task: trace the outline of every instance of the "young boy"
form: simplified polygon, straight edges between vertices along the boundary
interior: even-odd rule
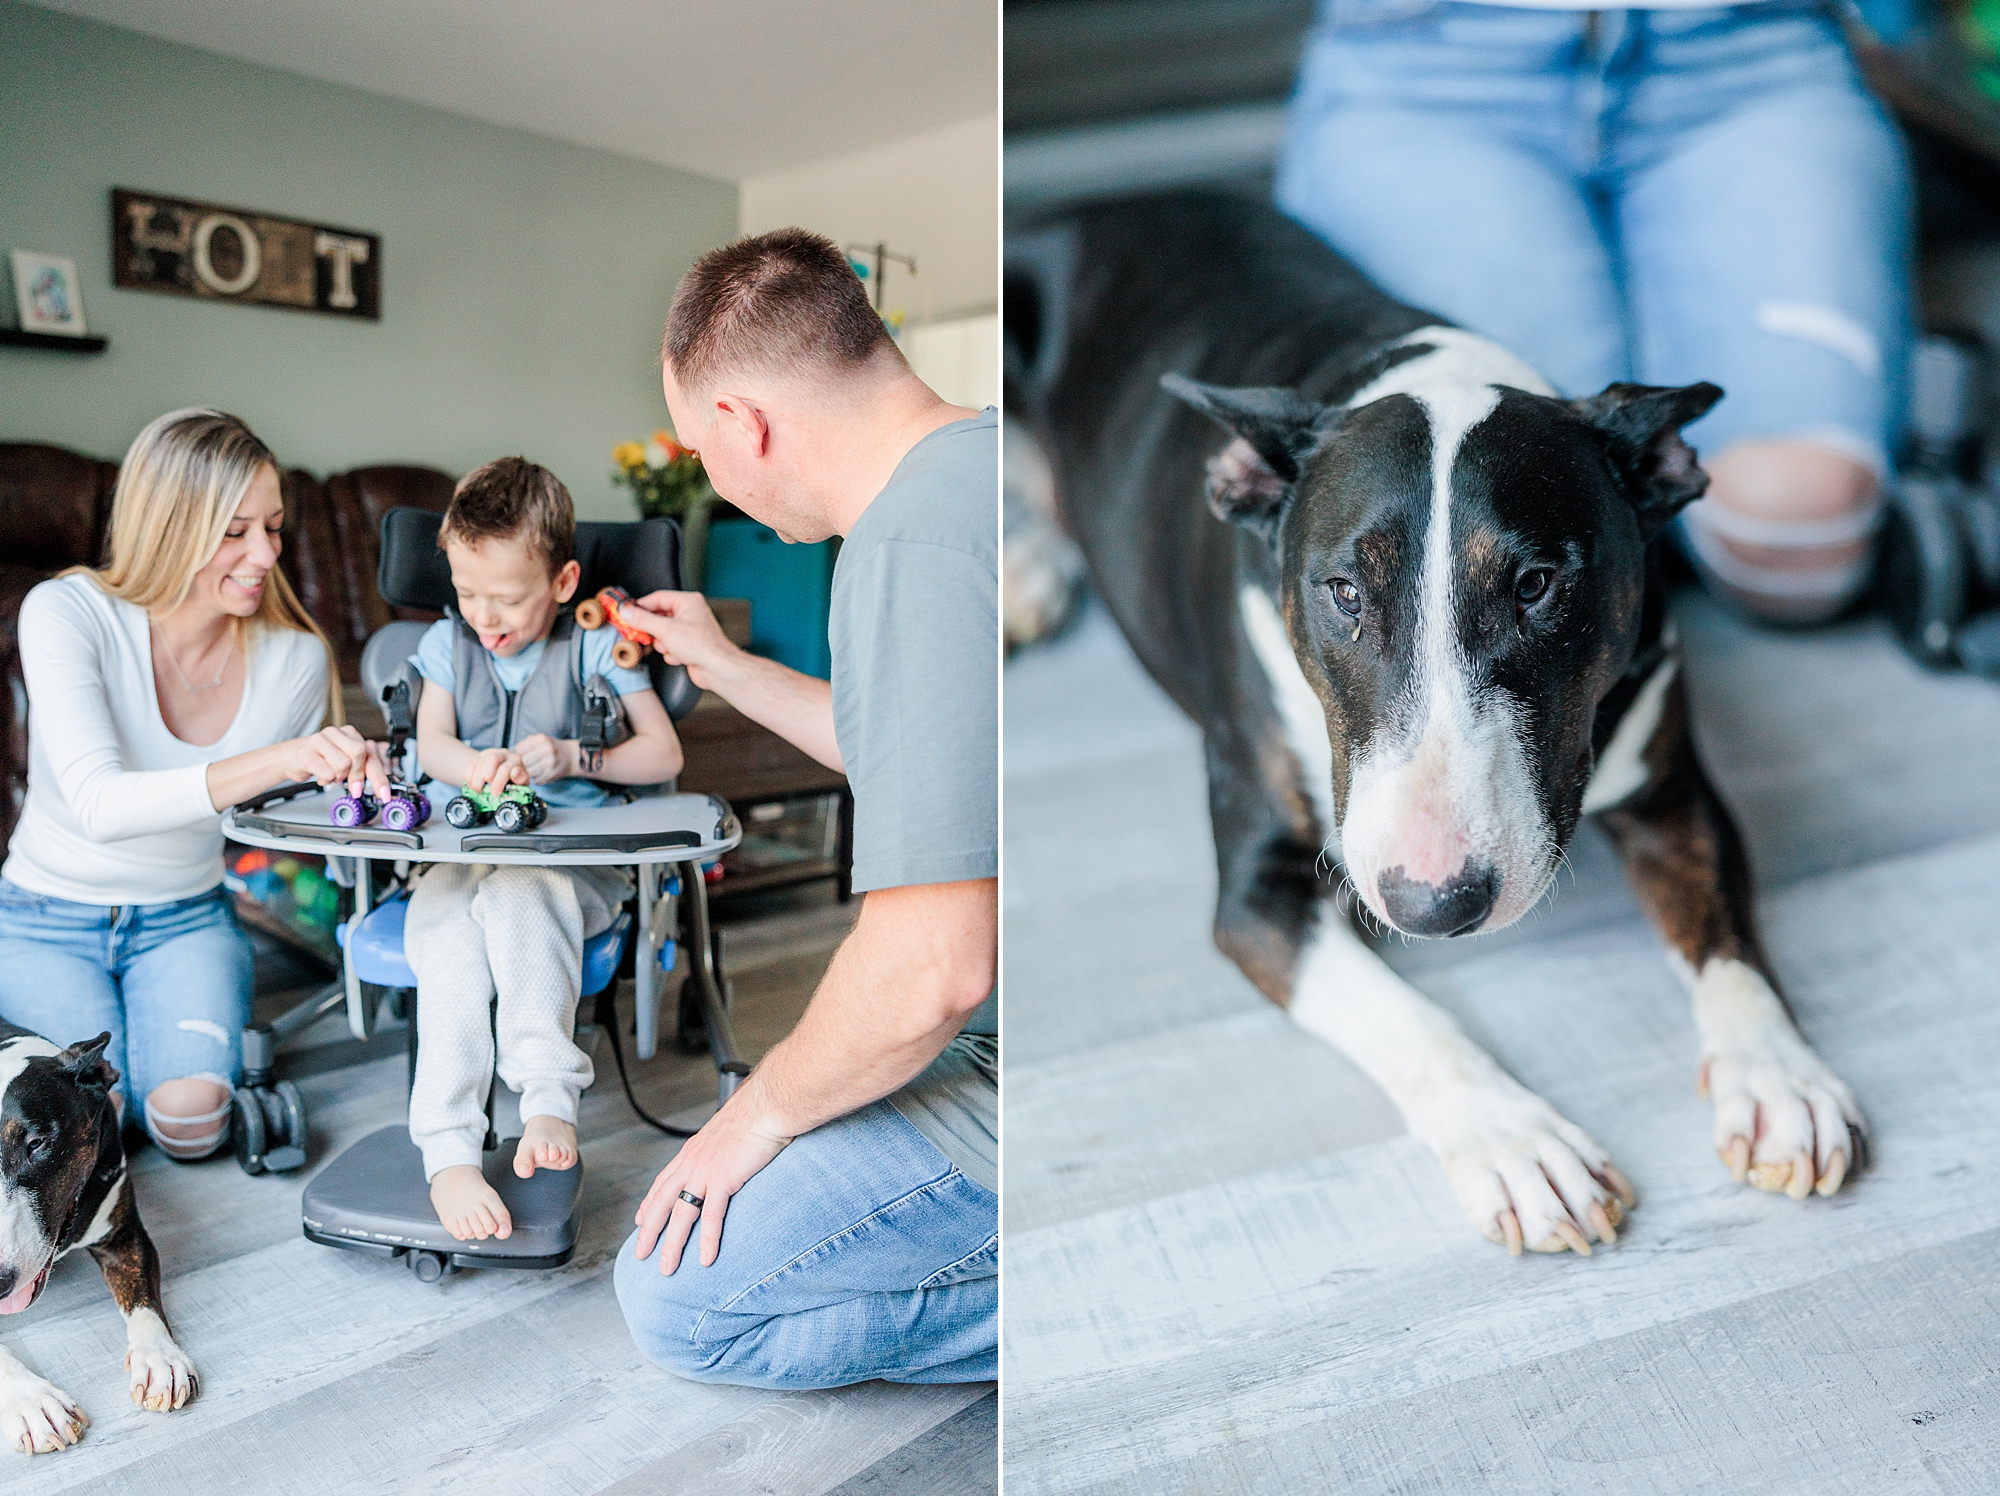
[[[556,476],[522,458],[502,458],[460,480],[439,534],[451,571],[457,606],[427,632],[411,662],[425,680],[417,710],[417,748],[423,770],[443,786],[531,784],[551,807],[596,805],[612,797],[600,784],[654,784],[676,776],[684,760],[670,719],[643,670],[620,669],[611,661],[615,630],[582,631],[561,610],[579,585],[573,502]],[[522,1099],[516,1174],[575,1166],[577,1098],[594,1077],[591,1062],[573,1042],[583,942],[609,927],[631,886],[622,869],[433,864],[417,879],[406,920],[405,952],[418,980],[418,1060],[408,1113],[439,1219],[458,1240],[511,1234],[509,1213],[480,1170],[486,1090],[495,1059],[488,1010],[497,993],[498,1075]],[[619,698],[630,734],[583,777],[577,734],[585,687],[599,676]]]

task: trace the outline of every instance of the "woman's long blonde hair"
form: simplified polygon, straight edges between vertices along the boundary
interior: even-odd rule
[[[109,563],[104,568],[72,567],[62,575],[87,574],[108,594],[140,607],[156,617],[172,611],[186,598],[195,577],[216,553],[250,484],[264,466],[279,470],[273,455],[239,418],[213,409],[190,408],[167,413],[150,422],[132,443],[119,472],[110,518]],[[327,638],[297,597],[281,569],[272,569],[250,625],[291,629],[313,634],[326,649],[330,675],[330,723],[344,720],[339,673]]]

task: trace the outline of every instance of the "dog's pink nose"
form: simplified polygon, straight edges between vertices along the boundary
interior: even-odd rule
[[[1448,937],[1472,933],[1482,925],[1495,907],[1502,882],[1499,872],[1489,863],[1467,861],[1458,872],[1436,884],[1409,876],[1402,865],[1383,871],[1376,880],[1383,911],[1399,930],[1416,936]]]

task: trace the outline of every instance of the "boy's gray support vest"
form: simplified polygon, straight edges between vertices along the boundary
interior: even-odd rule
[[[453,661],[457,738],[472,748],[512,747],[526,737],[541,733],[561,741],[579,738],[586,693],[603,695],[617,710],[617,726],[606,747],[622,742],[629,733],[617,695],[601,674],[593,674],[587,682],[581,678],[582,632],[569,612],[560,613],[550,631],[542,657],[519,692],[506,691],[475,631],[450,607],[446,613],[453,623]]]

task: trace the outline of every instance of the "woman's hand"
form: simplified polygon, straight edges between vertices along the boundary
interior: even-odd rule
[[[530,784],[529,771],[520,753],[509,748],[492,748],[478,752],[466,770],[463,784],[470,788],[483,789],[496,796],[502,794],[511,784]]]
[[[556,740],[545,734],[533,734],[519,741],[514,748],[532,783],[543,784],[574,776],[579,772],[577,744],[570,740]]]
[[[380,797],[387,797],[390,779],[382,746],[365,740],[353,726],[343,725],[324,728],[313,734],[277,745],[284,779],[294,781],[313,780],[323,785],[344,782],[350,793],[357,793],[364,783]]]

